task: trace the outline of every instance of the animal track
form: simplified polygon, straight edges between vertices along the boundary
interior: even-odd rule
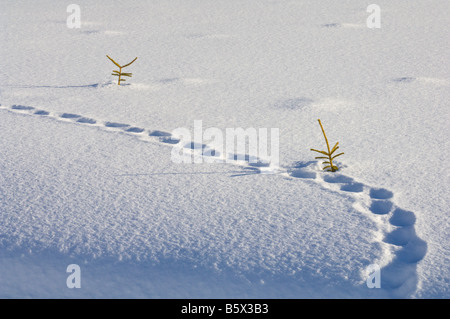
[[[167,137],[172,135],[170,133],[157,130],[153,131],[152,130],[149,134],[149,136],[152,136]]]
[[[221,155],[221,153],[220,152],[215,150],[216,149],[212,149],[208,147],[207,147],[203,150],[202,155],[204,156],[213,157],[217,157]]]
[[[171,145],[179,144],[184,150],[189,151],[198,156],[213,157],[223,162],[227,159],[236,164],[243,166],[250,173],[240,174],[235,176],[253,175],[268,172],[277,172],[295,178],[300,178],[314,181],[323,187],[338,192],[344,192],[353,198],[358,205],[353,206],[363,214],[372,214],[376,219],[385,216],[391,216],[387,220],[392,231],[384,234],[383,242],[394,255],[390,262],[381,268],[381,287],[397,297],[409,297],[416,291],[418,283],[417,264],[425,257],[427,250],[427,243],[418,237],[415,230],[416,217],[414,213],[396,206],[393,201],[394,193],[384,188],[371,187],[340,173],[325,173],[320,170],[315,162],[297,162],[293,167],[286,169],[271,166],[268,162],[247,154],[223,154],[208,145],[192,142],[182,141],[168,132],[157,130],[149,130],[128,124],[108,121],[104,122],[80,115],[71,113],[56,114],[30,106],[17,105],[7,106],[0,104],[0,108],[16,113],[33,115],[63,121],[77,123],[81,125],[90,125],[110,131],[115,131],[134,136],[139,139]]]
[[[316,178],[317,174],[314,172],[306,171],[301,169],[297,169],[295,170],[290,172],[289,175],[293,177],[299,178],[314,179]]]
[[[186,144],[185,143],[184,147],[187,148],[194,150],[200,150],[198,149],[203,150],[207,146],[206,144],[202,144],[194,142],[190,142]]]
[[[388,214],[391,211],[393,204],[391,201],[379,200],[373,200],[371,204],[369,209],[372,213],[380,215]]]
[[[96,120],[90,118],[82,117],[78,119],[77,118],[76,122],[86,124],[96,124]]]
[[[175,138],[168,136],[170,137],[162,137],[159,139],[162,143],[171,144],[178,144],[180,141],[180,139]]]
[[[353,181],[353,179],[349,177],[342,175],[338,174],[334,174],[332,175],[324,176],[324,181],[326,181],[328,183],[352,183]]]
[[[60,115],[61,118],[72,119],[76,118],[80,118],[81,116],[76,114],[68,113],[64,113]]]
[[[370,197],[373,199],[389,199],[393,197],[393,193],[390,191],[386,189],[382,188],[377,189],[373,188],[374,189],[370,189]]]
[[[96,124],[96,120],[90,118],[84,117],[80,115],[71,113],[64,113],[59,116],[59,117],[65,119],[74,120],[79,123],[86,124]]]
[[[128,132],[137,133],[141,133],[145,131],[145,129],[137,127],[131,127],[125,130]]]
[[[351,182],[349,183],[343,184],[340,188],[340,190],[344,191],[357,193],[362,192],[363,192],[364,186],[364,184],[360,183]]]
[[[39,115],[46,116],[50,114],[49,112],[43,110],[39,110],[35,112],[34,113],[34,114]]]
[[[266,172],[270,171],[270,163],[261,160],[255,157],[244,154],[229,154],[228,156],[221,154],[221,152],[205,144],[197,143],[193,141],[183,141],[168,132],[159,130],[150,130],[124,123],[108,121],[100,121],[74,113],[69,113],[53,114],[44,110],[36,110],[33,106],[13,105],[9,107],[4,105],[0,105],[0,109],[5,109],[14,112],[24,114],[46,116],[53,119],[68,122],[92,125],[99,128],[103,128],[109,131],[117,131],[125,134],[129,134],[146,141],[153,141],[162,143],[168,145],[175,145],[181,143],[181,147],[190,152],[195,156],[200,156],[204,157],[206,161],[210,162],[211,160],[221,162],[234,163],[243,166],[247,166],[260,172]]]
[[[384,241],[391,244],[399,246],[403,246],[407,244],[414,235],[414,228],[413,226],[409,226],[407,227],[401,227],[397,228],[390,233],[385,236]]]
[[[387,228],[392,230],[384,234],[383,242],[387,245],[389,251],[393,251],[393,256],[392,260],[381,268],[381,288],[385,289],[395,297],[403,298],[411,296],[416,290],[418,285],[417,264],[425,257],[427,250],[427,243],[418,237],[415,230],[416,217],[414,213],[403,209],[396,206],[393,201],[394,193],[388,189],[371,187],[359,182],[355,182],[353,178],[344,175],[340,173],[317,173],[317,168],[313,162],[296,163],[293,168],[287,170],[287,174],[292,177],[297,178],[311,179],[318,183],[324,187],[338,192],[343,191],[354,195],[355,202],[360,203],[353,206],[364,214],[372,214],[375,216],[391,216],[388,220],[389,224]]]
[[[131,127],[129,126],[131,125],[127,124],[112,122],[107,122],[104,124],[106,127],[115,128],[126,128]]]
[[[392,225],[397,226],[411,226],[415,224],[416,219],[414,214],[415,213],[398,208],[396,209],[395,209],[389,221]]]
[[[34,110],[35,108],[31,106],[16,105],[12,105],[14,106],[11,106],[11,109],[17,110],[21,110],[25,111]]]

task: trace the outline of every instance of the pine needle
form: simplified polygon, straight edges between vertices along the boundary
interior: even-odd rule
[[[127,64],[123,66],[122,67],[122,68],[126,67],[130,65],[137,60],[137,56],[134,60]]]

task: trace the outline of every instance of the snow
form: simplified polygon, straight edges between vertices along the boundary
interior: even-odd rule
[[[449,298],[449,162],[449,104],[450,96],[448,22],[449,1],[377,2],[381,9],[381,29],[366,28],[367,6],[359,1],[199,1],[77,1],[81,9],[81,29],[67,28],[67,4],[50,0],[37,3],[17,1],[4,4],[0,13],[2,76],[0,99],[0,297],[9,298]],[[229,163],[174,163],[170,135],[177,127],[191,130],[200,119],[204,129],[251,128],[279,128],[279,166],[262,167],[245,161]],[[336,173],[324,173],[309,148],[326,149],[317,118],[321,120],[331,144],[339,141],[341,155]],[[115,67],[105,54],[124,64],[138,57],[125,71],[134,73],[123,86],[117,86],[111,72]],[[81,289],[68,289],[66,267],[77,263],[81,270]],[[375,264],[381,266],[381,288],[367,288],[368,266]]]

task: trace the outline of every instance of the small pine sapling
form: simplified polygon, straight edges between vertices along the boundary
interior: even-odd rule
[[[125,65],[121,66],[110,57],[107,55],[106,55],[119,69],[119,71],[115,70],[114,69],[112,75],[114,76],[118,76],[118,83],[116,84],[120,85],[121,82],[126,80],[121,78],[123,76],[132,77],[132,73],[122,73],[122,68],[124,68],[132,64],[137,58],[137,57],[132,61],[129,63]]]
[[[329,171],[334,172],[338,170],[339,168],[335,165],[333,163],[333,159],[334,159],[339,156],[344,154],[343,152],[333,156],[333,154],[338,148],[339,150],[338,141],[330,151],[329,143],[322,125],[320,119],[318,119],[318,121],[322,130],[326,143],[328,152],[324,151],[320,151],[315,149],[311,149],[311,151],[315,151],[326,156],[323,156],[315,157],[315,159],[323,159],[327,160],[322,163],[322,164],[327,165],[322,169]]]

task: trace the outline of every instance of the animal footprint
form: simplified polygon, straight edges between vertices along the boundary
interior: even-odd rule
[[[171,136],[171,133],[166,132],[157,130],[153,131],[152,130],[149,134],[149,136],[163,137],[167,137]]]
[[[127,124],[112,122],[106,122],[105,125],[106,127],[115,128],[126,128],[131,127],[129,126],[131,125]]]
[[[392,225],[397,226],[411,226],[415,224],[416,218],[413,212],[412,212],[398,208],[396,208],[393,213],[392,216],[389,221]]]
[[[351,178],[344,175],[336,174],[332,174],[324,176],[323,180],[328,183],[352,183],[354,180]]]
[[[70,119],[80,118],[82,116],[80,115],[69,113],[62,113],[64,114],[60,115],[61,118]]]
[[[393,204],[391,201],[381,200],[373,200],[371,204],[369,209],[372,213],[380,215],[384,215],[389,213],[391,210],[393,206]]]
[[[202,150],[208,146],[205,144],[198,143],[194,142],[190,142],[186,144],[185,143],[184,148],[188,148],[194,150]]]
[[[167,144],[178,144],[180,141],[181,140],[170,136],[168,137],[162,137],[161,136],[160,141]]]
[[[44,116],[46,116],[50,114],[49,112],[43,110],[39,110],[35,112],[34,113],[34,114]]]
[[[84,124],[96,124],[96,120],[90,118],[82,117],[78,119],[77,120],[76,122]]]
[[[409,241],[407,245],[396,253],[400,261],[407,263],[417,263],[425,257],[427,250],[427,243],[421,239],[414,235],[414,238]]]
[[[126,130],[127,132],[136,133],[141,133],[145,131],[145,129],[137,127],[131,127]]]
[[[11,108],[11,109],[16,110],[21,110],[25,111],[34,110],[35,108],[31,106],[17,105],[13,105]]]
[[[340,190],[344,191],[357,193],[362,192],[363,192],[364,188],[364,184],[355,182],[350,182],[352,183],[347,183],[341,186]]]
[[[399,246],[403,246],[407,244],[415,234],[413,225],[408,227],[401,227],[396,229],[390,233],[385,237],[384,241],[391,244]]]
[[[371,188],[369,194],[370,198],[373,199],[369,209],[372,213],[381,215],[388,214],[391,210],[393,206],[393,203],[387,199],[391,199],[393,197],[393,193],[390,191],[386,189],[380,188]]]
[[[372,199],[389,199],[393,197],[393,193],[392,192],[388,190],[383,188],[378,188],[380,189],[371,189],[369,194]]]
[[[300,178],[311,179],[315,179],[317,175],[315,172],[312,172],[301,169],[296,169],[289,172],[289,175],[293,177]]]

